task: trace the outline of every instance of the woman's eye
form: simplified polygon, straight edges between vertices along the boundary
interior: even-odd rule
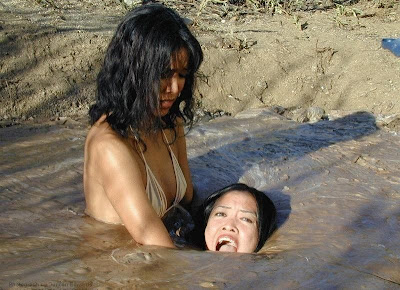
[[[163,72],[161,76],[162,79],[167,79],[172,77],[174,73],[172,70],[168,70],[168,71]]]
[[[253,220],[249,219],[250,218],[243,217],[242,220],[249,223],[253,223]]]
[[[216,211],[215,216],[222,217],[226,216],[226,214],[222,212],[217,212]]]
[[[179,77],[182,78],[186,79],[187,78],[187,74],[179,74]]]

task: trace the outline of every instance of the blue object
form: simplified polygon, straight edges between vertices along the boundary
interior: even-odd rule
[[[382,48],[390,50],[392,53],[399,57],[400,57],[400,38],[394,39],[396,38],[386,38],[382,39]]]

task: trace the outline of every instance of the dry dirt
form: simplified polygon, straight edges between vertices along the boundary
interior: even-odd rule
[[[243,7],[218,5],[211,2],[199,13],[199,1],[165,1],[184,16],[194,21],[191,27],[204,48],[205,60],[200,70],[196,99],[200,114],[206,112],[210,115],[235,114],[249,108],[279,106],[287,108],[302,107],[319,107],[327,111],[332,110],[356,111],[363,110],[376,114],[392,115],[400,113],[400,105],[398,94],[400,87],[400,59],[387,50],[381,49],[381,39],[387,37],[400,37],[400,7],[397,1],[361,1],[351,6],[333,6],[329,9],[312,9],[308,11],[277,11],[273,14],[256,12]],[[1,0],[0,6],[0,121],[3,127],[27,119],[41,120],[61,117],[84,118],[95,95],[95,80],[101,64],[104,52],[116,26],[128,9],[117,0],[70,1],[43,0]]]
[[[194,127],[187,135],[189,163],[197,192],[195,206],[213,190],[239,180],[269,193],[277,206],[279,227],[258,255],[224,255],[188,249],[180,250],[135,246],[125,227],[103,224],[84,216],[84,201],[82,180],[84,143],[88,127],[85,119],[89,105],[94,99],[95,81],[107,44],[117,24],[127,9],[117,0],[68,1],[46,0],[0,0],[0,153],[0,245],[2,257],[0,289],[89,288],[136,288],[140,289],[169,288],[256,288],[266,284],[270,289],[327,288],[352,289],[397,289],[400,284],[400,201],[400,135],[390,129],[400,129],[400,105],[398,95],[400,84],[400,59],[380,46],[382,37],[400,37],[398,0],[361,1],[353,6],[279,14],[253,13],[244,8],[224,11],[224,6],[210,3],[197,17],[199,1],[171,1],[181,14],[194,21],[192,28],[203,46],[206,60],[201,69],[196,96],[200,114],[212,116],[230,113],[235,117],[223,117]],[[301,121],[323,117],[323,113],[315,107],[327,110],[329,120],[312,124],[303,124],[289,120],[285,116]],[[291,107],[309,108],[307,115],[295,114],[300,110],[284,110]],[[249,108],[275,106],[275,111]]]

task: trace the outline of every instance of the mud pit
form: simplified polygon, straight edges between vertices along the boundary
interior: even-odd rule
[[[267,109],[253,109],[241,113],[234,117],[223,117],[197,126],[190,131],[188,137],[189,162],[198,193],[196,204],[214,189],[239,180],[269,192],[278,209],[279,228],[257,255],[202,252],[188,247],[178,250],[137,246],[123,227],[101,224],[83,215],[82,170],[84,138],[88,129],[84,122],[69,119],[45,124],[27,124],[5,128],[0,131],[2,160],[0,185],[1,193],[1,284],[5,289],[14,286],[41,289],[55,285],[63,289],[100,287],[181,288],[265,287],[278,289],[289,288],[341,288],[398,289],[400,282],[400,153],[400,139],[399,134],[380,125],[386,123],[367,112],[342,113],[330,112],[328,120],[312,123],[297,123]]]
[[[194,205],[215,189],[239,180],[269,192],[279,211],[279,228],[258,255],[215,254],[188,248],[173,250],[137,246],[123,227],[100,224],[83,215],[84,203],[82,188],[83,145],[87,130],[86,112],[94,98],[95,78],[105,49],[115,27],[126,10],[116,1],[34,1],[4,0],[0,3],[0,140],[0,201],[1,242],[0,288],[58,289],[123,287],[154,288],[266,288],[349,288],[398,289],[400,282],[400,190],[399,113],[400,59],[380,47],[381,37],[399,37],[399,4],[392,1],[379,1],[382,5],[376,6],[376,1],[363,1],[345,9],[320,9],[288,15],[228,12],[222,16],[220,6],[207,6],[198,17],[197,1],[176,6],[181,14],[197,21],[193,29],[202,44],[205,56],[196,93],[199,115],[239,114],[234,117],[224,117],[198,125],[188,134],[188,149],[193,179],[199,194]],[[319,106],[329,111],[329,119],[312,124],[294,122],[267,109],[250,109],[271,106],[297,107]],[[285,115],[296,120],[305,119],[296,111],[286,111]],[[355,18],[352,14],[353,7],[363,12]]]

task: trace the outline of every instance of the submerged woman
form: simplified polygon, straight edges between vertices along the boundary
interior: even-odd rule
[[[205,224],[204,231],[205,244],[207,249],[213,251],[229,252],[250,253],[259,251],[263,246],[268,237],[272,234],[276,226],[276,209],[272,201],[263,193],[253,188],[241,183],[237,183],[224,188],[214,193],[207,198],[203,204],[203,212]]]
[[[103,66],[97,78],[97,99],[89,113],[92,126],[88,134],[85,145],[84,174],[84,188],[86,203],[86,213],[99,221],[116,224],[124,224],[135,241],[141,244],[175,247],[161,219],[168,209],[177,204],[188,205],[192,200],[193,188],[188,164],[183,124],[191,122],[193,118],[192,105],[194,76],[203,59],[201,47],[184,23],[183,19],[174,11],[160,4],[147,4],[130,11],[119,25],[108,47]]]

